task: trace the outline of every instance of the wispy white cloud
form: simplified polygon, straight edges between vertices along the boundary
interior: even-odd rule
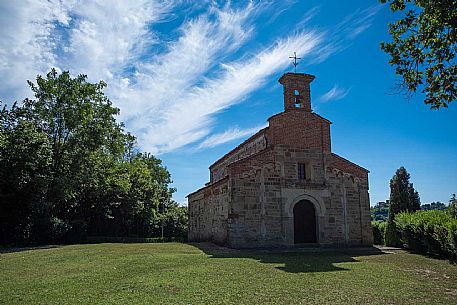
[[[305,12],[305,14],[301,17],[301,21],[296,25],[297,28],[301,28],[305,26],[320,12],[321,8],[320,6],[316,6]]]
[[[326,41],[329,42],[320,47],[319,51],[313,59],[313,64],[317,64],[326,60],[334,54],[342,51],[349,47],[354,39],[369,28],[370,28],[376,15],[382,7],[382,4],[378,4],[362,10],[358,10],[344,18],[341,22],[325,31]],[[319,8],[317,7],[307,13],[311,18],[318,12]],[[311,11],[316,10],[316,13]]]
[[[198,116],[198,109],[202,109],[200,103],[193,103],[205,90],[197,85],[208,79],[205,75],[214,68],[214,64],[229,54],[249,37],[251,30],[250,22],[255,7],[252,3],[242,8],[234,10],[229,7],[220,8],[212,7],[209,12],[183,24],[180,29],[181,35],[179,39],[169,44],[167,51],[146,62],[139,65],[132,85],[121,85],[113,89],[113,95],[117,97],[120,108],[124,110],[122,116],[127,123],[128,128],[133,130],[137,134],[144,149],[158,154],[170,151],[196,141],[208,134],[210,118]]]
[[[340,88],[339,89],[338,85],[334,85],[332,88],[320,97],[317,99],[322,102],[326,102],[334,100],[338,100],[342,99],[347,96],[347,95],[350,91],[350,89]]]
[[[73,73],[81,73],[88,74],[91,79],[96,80],[103,79],[109,83],[116,82],[121,76],[124,68],[131,66],[138,58],[143,53],[144,49],[157,42],[153,32],[148,29],[148,25],[160,22],[169,11],[173,8],[173,4],[165,1],[152,1],[140,0],[138,1],[88,1],[81,5],[76,5],[71,8],[72,26],[68,30],[68,41],[64,48],[64,55],[60,63],[64,69],[69,69]]]
[[[250,136],[252,135],[261,129],[266,127],[267,124],[258,126],[250,128],[242,129],[237,127],[231,128],[221,133],[211,135],[198,145],[197,149],[211,148],[219,145]]]
[[[270,2],[264,2],[266,6],[271,8],[270,12],[270,16],[266,23],[268,23],[266,24],[272,23],[277,20],[278,17],[289,10],[292,6],[296,4],[297,0],[284,0],[282,1],[276,2],[274,6],[272,4],[274,3]]]
[[[215,114],[227,108],[244,100],[249,94],[263,85],[268,77],[277,72],[284,69],[289,63],[288,57],[294,49],[303,57],[310,54],[321,41],[321,37],[315,32],[297,34],[286,39],[277,41],[274,46],[266,49],[249,59],[237,62],[233,62],[222,65],[223,72],[214,78],[208,78],[201,86],[195,86],[185,94],[181,96],[177,96],[169,106],[163,110],[161,122],[153,121],[141,125],[151,126],[140,135],[148,151],[159,153],[168,152],[201,139],[207,135]]]
[[[358,10],[352,14],[348,16],[339,24],[339,28],[346,37],[350,39],[354,39],[363,32],[371,26],[374,21],[376,15],[383,6],[381,3],[376,5],[372,6],[362,10]]]
[[[25,77],[33,78],[38,74],[48,70],[51,67],[56,66],[57,57],[54,51],[57,42],[53,35],[56,24],[67,25],[70,18],[67,10],[67,6],[56,1],[36,1],[30,0],[19,4],[14,1],[0,1],[0,78],[1,90],[4,98],[8,100],[21,99],[30,94],[30,92],[25,84]]]
[[[119,76],[126,65],[130,64],[143,45],[143,40],[153,44],[154,38],[148,30],[147,25],[159,21],[174,5],[166,1],[88,1],[78,2],[73,0],[61,1],[56,0],[42,1],[25,0],[21,1],[0,1],[0,77],[2,97],[8,99],[21,99],[31,94],[25,83],[25,79],[34,79],[37,74],[44,74],[54,67],[60,70],[69,70],[74,74],[85,73],[93,82],[102,79],[111,84],[119,80]]]
[[[308,64],[319,62],[341,49],[337,47],[346,39],[352,39],[369,25],[377,9],[358,12],[339,26],[345,36],[337,37],[328,31],[306,29],[311,18],[319,12],[317,7],[304,14],[303,22],[288,36],[278,39],[260,50],[245,49],[237,54],[255,35],[255,19],[264,12],[271,12],[271,4],[260,4],[254,1],[234,8],[230,3],[220,7],[214,1],[198,2],[155,0],[119,1],[24,1],[20,4],[6,1],[0,1],[0,87],[1,97],[8,100],[24,98],[30,92],[25,84],[25,79],[34,79],[37,74],[44,74],[52,67],[68,70],[74,74],[85,73],[91,81],[105,80],[109,85],[106,93],[121,110],[121,119],[126,122],[126,127],[136,135],[142,148],[156,154],[170,152],[192,143],[201,148],[217,145],[225,139],[238,139],[252,129],[230,129],[223,134],[211,135],[217,113],[243,101],[253,92],[263,86],[271,75],[285,69],[289,64],[289,57],[294,51]],[[175,12],[177,8],[192,12],[173,33],[178,35],[167,41],[155,30],[155,24],[177,17]],[[293,2],[288,2],[283,8],[290,6]],[[357,29],[350,33],[351,25]]]
[[[166,118],[165,114],[172,108],[179,104],[184,114],[188,106],[182,102],[182,97],[188,94],[197,84],[203,82],[208,71],[214,68],[214,64],[229,54],[247,39],[251,33],[250,20],[251,15],[254,11],[254,6],[250,4],[240,10],[233,10],[228,7],[223,9],[213,8],[208,13],[189,20],[180,27],[180,37],[175,41],[169,43],[166,51],[151,58],[137,64],[137,71],[134,77],[127,82],[113,89],[113,95],[117,97],[117,102],[123,111],[122,118],[127,121],[130,128],[141,131],[145,128],[151,128],[154,124],[161,125]],[[154,146],[155,140],[150,140]]]

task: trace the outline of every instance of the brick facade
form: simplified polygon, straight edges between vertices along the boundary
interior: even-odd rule
[[[372,238],[368,184],[368,170],[361,167],[331,152],[330,122],[311,111],[310,84],[314,76],[297,73],[286,73],[279,80],[284,87],[284,112],[268,118],[269,126],[261,130],[210,166],[210,182],[203,188],[188,195],[189,213],[189,241],[211,241],[237,248],[256,247],[278,247],[294,245],[294,234],[301,234],[297,226],[315,226],[317,243],[321,245],[372,245]],[[311,203],[315,213],[315,222],[311,224],[301,224],[301,215],[294,214],[294,207],[299,202]],[[298,177],[301,165],[303,177]]]

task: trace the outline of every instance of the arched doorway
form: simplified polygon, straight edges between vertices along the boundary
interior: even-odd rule
[[[302,200],[295,204],[293,209],[294,223],[294,244],[307,243],[317,243],[316,230],[316,218],[314,205],[310,201],[306,200]]]

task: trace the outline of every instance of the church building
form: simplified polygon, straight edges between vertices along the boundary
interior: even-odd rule
[[[189,225],[188,241],[209,241],[235,248],[278,247],[291,247],[296,245],[311,244],[322,246],[372,245],[373,239],[370,218],[370,203],[368,189],[368,170],[332,152],[331,147],[330,126],[331,122],[315,113],[311,109],[310,84],[315,77],[309,74],[297,73],[286,73],[279,80],[283,87],[284,99],[284,111],[269,118],[268,125],[222,157],[209,167],[211,180],[202,188],[188,195]]]

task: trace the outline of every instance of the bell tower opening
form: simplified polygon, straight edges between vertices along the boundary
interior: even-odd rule
[[[299,73],[285,73],[278,81],[283,85],[284,103],[284,111],[296,110],[297,109],[302,109],[311,113],[310,83],[314,80],[315,76],[309,74]]]

